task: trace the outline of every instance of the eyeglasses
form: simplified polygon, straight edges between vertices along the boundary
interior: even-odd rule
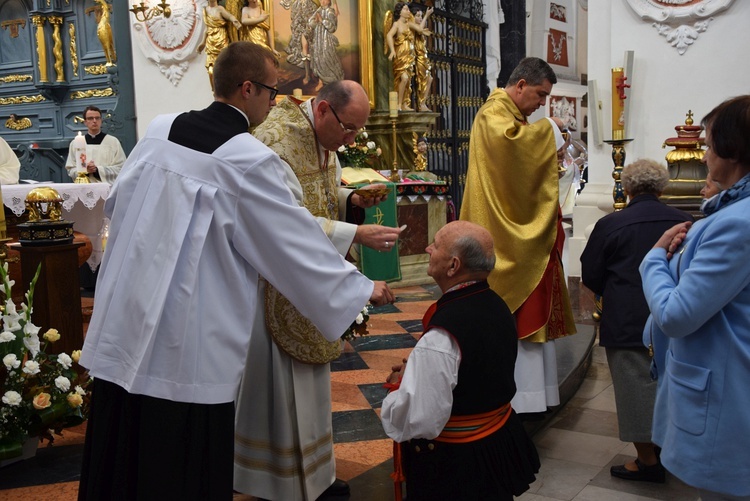
[[[359,133],[363,132],[366,128],[353,129],[348,127],[344,125],[338,116],[334,108],[328,103],[329,108],[332,112],[337,120],[341,128],[345,135],[353,133]]]
[[[271,87],[262,83],[254,81],[249,81],[253,84],[261,87],[269,91],[270,93],[269,99],[271,100],[275,99],[279,91],[277,88]],[[243,82],[242,82],[238,84],[238,87],[240,87],[245,83]]]

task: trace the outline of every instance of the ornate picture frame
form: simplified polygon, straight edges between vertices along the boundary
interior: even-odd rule
[[[372,6],[370,0],[332,0],[338,12],[338,26],[334,34],[339,42],[336,51],[344,71],[344,78],[359,81],[371,99],[371,107],[374,91],[374,78],[372,68]],[[305,61],[299,61],[299,57],[291,56],[295,52],[299,53],[295,43],[291,43],[293,35],[298,37],[298,32],[293,34],[293,22],[299,30],[300,19],[292,21],[293,9],[301,7],[305,0],[265,0],[270,16],[271,32],[273,33],[275,49],[281,54],[279,58],[279,93],[283,95],[292,94],[294,89],[301,89],[303,95],[309,96],[317,94],[318,79],[313,76],[305,83]],[[318,2],[309,0],[311,4],[317,6]],[[290,55],[295,64],[289,62]]]

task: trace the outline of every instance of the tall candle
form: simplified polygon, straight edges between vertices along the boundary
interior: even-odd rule
[[[390,91],[389,94],[389,116],[394,118],[398,116],[398,112],[399,108],[398,103],[398,93],[395,91]]]
[[[623,139],[624,135],[624,126],[625,122],[624,111],[624,101],[621,97],[621,93],[624,92],[624,82],[623,77],[624,73],[623,68],[619,67],[617,68],[612,68],[612,135],[613,139]]]
[[[87,143],[85,137],[81,133],[81,131],[79,131],[72,141],[72,145],[74,153],[74,159],[78,167],[84,172],[86,172],[87,154]]]
[[[298,88],[294,88],[296,89],[293,89],[293,97],[297,99],[302,99],[302,89]]]

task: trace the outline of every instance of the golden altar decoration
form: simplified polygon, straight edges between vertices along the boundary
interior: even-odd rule
[[[73,240],[73,222],[62,220],[62,205],[63,199],[55,189],[49,186],[42,186],[33,189],[26,194],[25,206],[28,217],[27,222],[18,225],[19,235],[19,241],[22,245],[37,246],[63,244],[70,244]]]
[[[701,134],[704,128],[700,125],[694,125],[692,111],[688,110],[684,124],[675,126],[677,137],[670,138],[664,141],[662,148],[669,146],[675,148],[666,154],[670,180],[661,198],[667,204],[691,213],[695,217],[701,217],[700,206],[702,199],[700,191],[705,183],[707,168],[702,162],[705,152],[703,148],[705,141]]]

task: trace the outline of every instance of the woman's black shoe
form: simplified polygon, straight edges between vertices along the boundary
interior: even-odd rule
[[[612,466],[610,470],[611,476],[627,480],[644,481],[660,483],[664,483],[666,478],[666,471],[663,466],[659,463],[650,466],[643,464],[640,460],[636,458],[635,463],[638,468],[638,471],[630,471],[623,465]]]

